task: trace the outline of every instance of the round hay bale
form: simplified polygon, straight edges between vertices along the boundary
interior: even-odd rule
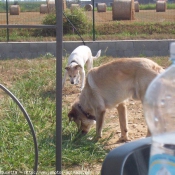
[[[49,13],[55,12],[55,1],[53,0],[47,0],[47,4],[48,12]]]
[[[134,2],[135,8],[135,12],[139,12],[139,2],[137,1]]]
[[[84,9],[85,7],[85,11],[92,11],[93,10],[93,6],[90,4],[86,4],[88,5],[85,5]]]
[[[134,1],[132,0],[114,0],[112,8],[112,16],[113,20],[133,20],[134,18],[135,12],[134,5]]]
[[[20,11],[20,6],[18,5],[11,5],[10,8],[10,15],[19,15]]]
[[[18,1],[14,1],[14,4],[12,5],[19,5]]]
[[[80,7],[80,5],[78,4],[71,4],[70,8],[71,12],[74,10],[81,8]]]
[[[66,10],[66,0],[63,0],[63,10]]]
[[[98,3],[97,6],[97,11],[100,12],[106,12],[106,6],[107,8],[106,3]]]
[[[167,1],[162,1],[158,0],[156,3],[156,12],[165,12],[167,7],[166,2]]]
[[[40,14],[44,14],[48,13],[48,9],[47,4],[41,4],[40,7]]]

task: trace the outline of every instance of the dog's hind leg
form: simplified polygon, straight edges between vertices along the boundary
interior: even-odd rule
[[[127,112],[127,107],[125,103],[123,102],[124,103],[120,103],[117,107],[118,112],[119,116],[119,120],[121,132],[121,137],[118,139],[121,141],[126,141],[130,140],[128,138],[128,127]]]
[[[151,135],[151,133],[149,129],[147,127],[147,133],[146,137],[152,136]]]
[[[93,67],[93,60],[91,59],[92,60],[88,60],[87,63],[87,69],[88,71],[92,69]]]

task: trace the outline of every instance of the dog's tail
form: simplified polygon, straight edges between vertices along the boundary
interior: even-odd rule
[[[96,56],[91,57],[94,59],[94,60],[100,57],[101,55],[101,50],[99,50],[96,55]]]

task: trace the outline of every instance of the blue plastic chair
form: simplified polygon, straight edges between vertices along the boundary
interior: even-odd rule
[[[136,141],[131,141],[133,142],[126,143],[116,148],[109,152],[104,161],[102,165],[101,174],[102,175],[147,175],[148,173],[149,158],[150,154],[151,139],[149,136],[148,138],[140,139]]]

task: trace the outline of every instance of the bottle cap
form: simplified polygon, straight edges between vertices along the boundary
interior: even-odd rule
[[[175,61],[175,42],[174,42],[170,44],[170,60],[171,60]]]

